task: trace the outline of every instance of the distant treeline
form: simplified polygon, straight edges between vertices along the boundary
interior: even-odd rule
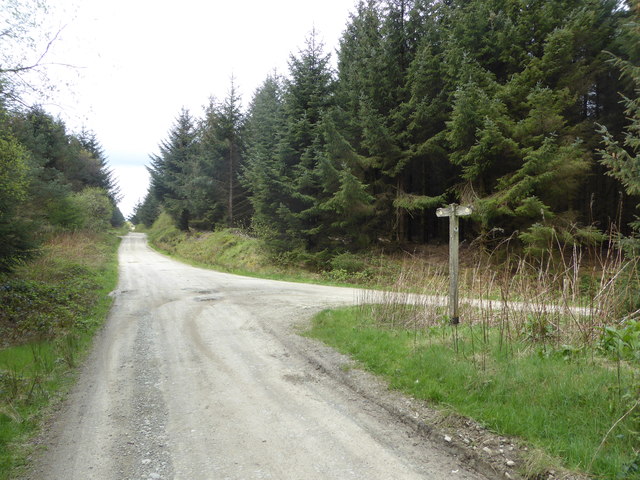
[[[446,239],[448,224],[435,216],[435,208],[452,202],[473,205],[475,214],[465,222],[465,236],[496,241],[508,237],[518,238],[525,248],[535,249],[555,239],[566,244],[599,242],[612,223],[628,234],[638,200],[620,172],[634,166],[629,164],[615,168],[616,150],[630,130],[629,102],[638,97],[639,77],[632,67],[640,61],[640,37],[636,7],[616,0],[361,0],[348,20],[337,53],[337,71],[333,69],[317,33],[312,31],[303,48],[290,57],[288,76],[268,76],[245,111],[234,84],[224,101],[211,100],[202,119],[183,109],[150,164],[151,186],[145,200],[137,206],[132,221],[150,225],[163,208],[182,230],[235,226],[250,227],[277,252],[357,249],[378,243],[419,242]],[[637,144],[624,146],[627,152],[637,152]]]

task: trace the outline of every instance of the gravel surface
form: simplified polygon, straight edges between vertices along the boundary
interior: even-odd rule
[[[390,392],[380,381],[356,369],[347,368],[349,359],[318,343],[295,334],[314,313],[328,307],[355,303],[362,294],[351,289],[279,282],[237,276],[186,266],[150,250],[142,233],[125,236],[120,251],[120,281],[108,323],[98,336],[74,390],[51,423],[26,479],[313,479],[454,479],[518,478],[494,467],[452,433],[446,435],[428,421],[438,422],[419,403]]]

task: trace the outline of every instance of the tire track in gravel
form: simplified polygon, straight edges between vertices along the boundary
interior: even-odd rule
[[[120,418],[120,430],[124,432],[119,441],[113,445],[113,457],[123,459],[117,474],[124,479],[149,479],[174,478],[173,465],[168,445],[169,439],[166,429],[168,412],[163,393],[160,387],[161,379],[158,365],[156,359],[159,354],[151,325],[152,319],[150,314],[144,314],[140,318],[134,344],[134,353],[130,365],[133,370],[133,376],[136,380],[133,387],[132,397],[137,401],[126,406],[127,413]],[[121,388],[127,388],[123,384]]]

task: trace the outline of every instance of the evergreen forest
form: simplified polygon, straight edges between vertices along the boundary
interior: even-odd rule
[[[46,8],[43,3],[7,2],[3,7],[2,27],[0,36],[0,278],[24,261],[37,255],[42,244],[56,234],[81,230],[104,232],[112,226],[122,226],[125,220],[117,205],[119,198],[118,187],[102,147],[95,133],[86,127],[77,132],[71,132],[63,120],[48,113],[42,105],[30,105],[30,99],[48,100],[48,94],[57,87],[47,82],[44,61],[48,49],[40,51],[34,46]],[[54,38],[49,40],[49,47],[54,42]]]
[[[117,205],[119,197],[118,188],[108,164],[103,150],[95,134],[87,129],[74,134],[68,131],[63,121],[50,115],[41,107],[25,107],[13,105],[3,88],[6,84],[0,83],[0,273],[9,272],[16,265],[38,253],[40,245],[53,234],[78,230],[105,231],[112,226],[121,226],[125,220]]]
[[[639,131],[640,55],[639,6],[629,0],[360,0],[348,18],[336,53],[325,51],[320,32],[312,31],[301,48],[290,56],[288,73],[268,75],[245,107],[233,81],[225,99],[210,99],[201,118],[184,108],[150,162],[151,185],[145,199],[137,205],[132,222],[150,226],[163,210],[182,231],[235,227],[250,229],[276,253],[353,251],[374,246],[446,241],[449,226],[435,215],[435,208],[454,203],[473,206],[472,218],[463,222],[463,236],[490,245],[512,237],[528,252],[537,252],[552,239],[564,245],[590,245],[603,241],[610,229],[633,237],[640,182]]]

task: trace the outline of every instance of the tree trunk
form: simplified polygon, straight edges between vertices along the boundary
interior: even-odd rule
[[[233,174],[234,170],[233,159],[233,137],[229,141],[229,188],[228,211],[228,226],[231,227],[233,226]]]

